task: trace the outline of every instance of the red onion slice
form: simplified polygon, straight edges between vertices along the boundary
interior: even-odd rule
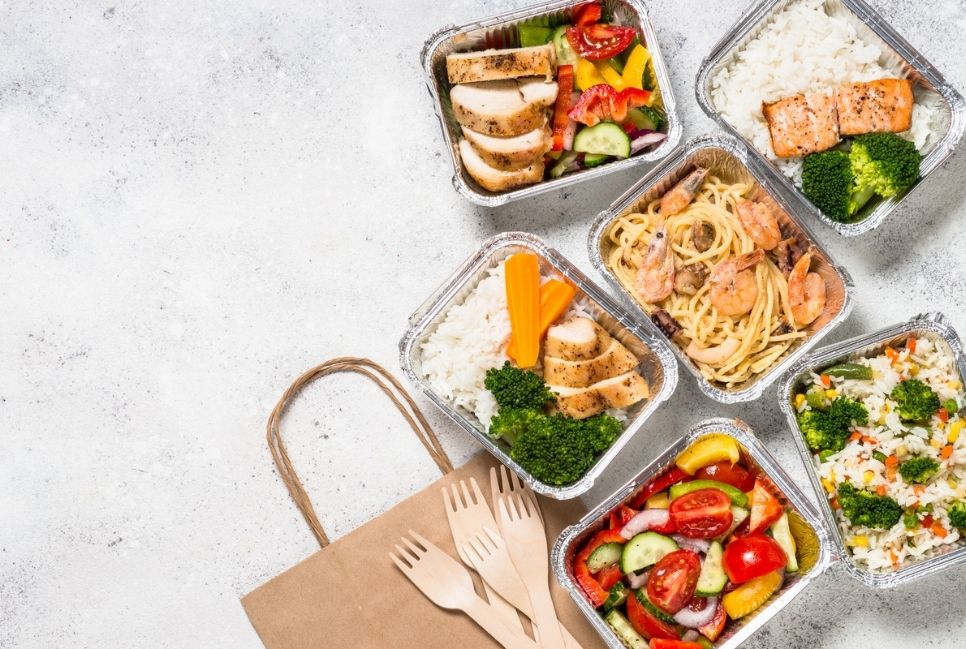
[[[711,544],[709,540],[688,538],[680,535],[673,535],[672,538],[681,548],[691,550],[697,553],[702,553],[706,554],[710,548]]]
[[[689,629],[681,638],[683,642],[693,642],[697,641],[701,634],[694,629]]]
[[[647,570],[641,573],[632,573],[627,575],[629,586],[633,589],[639,589],[645,587],[651,570]]]
[[[620,533],[623,538],[630,539],[637,534],[646,531],[652,527],[666,525],[669,519],[669,512],[665,509],[648,509],[639,513],[629,520],[622,529]]]
[[[667,138],[667,135],[663,133],[648,133],[636,138],[631,141],[631,150],[632,154],[636,153],[651,145],[662,142]]]
[[[713,620],[716,612],[718,601],[718,597],[708,597],[706,601],[704,608],[699,611],[692,610],[688,607],[681,609],[678,613],[673,616],[675,621],[684,626],[694,629],[707,625]]]

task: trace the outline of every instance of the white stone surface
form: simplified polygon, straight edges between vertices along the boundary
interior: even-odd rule
[[[637,178],[637,171],[496,210],[477,209],[457,196],[417,59],[424,39],[437,28],[525,5],[523,1],[369,2],[92,2],[10,0],[0,3],[0,480],[0,648],[260,648],[237,599],[314,551],[314,541],[277,477],[264,441],[264,419],[281,391],[303,368],[334,355],[361,354],[397,369],[396,344],[413,309],[486,237],[511,228],[538,233],[592,275],[584,244],[589,220]],[[335,378],[307,391],[285,423],[293,458],[334,537],[343,534],[435,478],[433,465],[375,389],[354,378]],[[820,236],[855,275],[857,307],[834,341],[938,308],[966,334],[965,159],[960,152],[874,234],[851,241],[819,226]],[[965,638],[961,568],[894,591],[869,591],[842,574],[825,574],[745,646],[750,647],[953,647]],[[608,494],[696,420],[713,415],[740,416],[750,422],[803,487],[807,479],[771,393],[753,404],[725,408],[704,398],[684,373],[677,393],[589,494],[591,502]],[[694,102],[693,80],[701,59],[739,14],[745,3],[648,0],[689,138],[715,128]],[[966,90],[966,9],[962,0],[873,0],[872,4],[957,87]],[[423,400],[446,448],[460,462],[477,447]]]

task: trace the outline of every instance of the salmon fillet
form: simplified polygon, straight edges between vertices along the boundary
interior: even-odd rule
[[[837,90],[837,107],[840,131],[841,135],[858,135],[873,132],[901,132],[910,129],[914,99],[911,82],[904,79],[880,79],[869,82],[859,82],[843,84]]]
[[[834,96],[819,92],[804,95],[800,94],[788,97],[769,103],[763,103],[762,111],[768,124],[774,151],[777,156],[782,158],[803,156],[829,149],[840,142],[839,129]]]

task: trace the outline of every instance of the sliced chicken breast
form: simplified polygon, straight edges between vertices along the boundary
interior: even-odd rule
[[[863,134],[873,132],[902,132],[911,128],[912,111],[914,98],[911,81],[903,79],[880,79],[869,82],[846,83],[840,86],[837,93],[837,108],[840,132],[843,136]]]
[[[543,178],[545,166],[542,157],[538,159],[525,168],[510,171],[494,168],[486,162],[466,139],[461,139],[459,143],[459,151],[465,169],[476,182],[485,189],[492,192],[499,192],[538,182]]]
[[[558,412],[577,419],[583,419],[600,413],[609,408],[626,408],[649,397],[649,388],[645,379],[636,372],[629,372],[595,384],[587,388],[574,388],[550,385],[550,389],[558,396],[555,407]]]
[[[450,83],[455,84],[497,80],[513,79],[521,77],[536,76],[543,77],[548,81],[552,80],[555,70],[555,48],[551,42],[544,45],[524,48],[500,49],[450,54],[447,58],[447,72]]]
[[[778,157],[797,157],[826,150],[836,145],[840,140],[835,97],[825,93],[817,92],[806,95],[800,94],[784,98],[772,103],[763,103],[762,112],[768,124],[773,148]]]
[[[508,137],[519,136],[542,127],[547,119],[547,108],[556,100],[557,84],[530,80],[521,82],[511,80],[457,85],[451,89],[450,97],[455,117],[463,127],[489,136]]]
[[[611,339],[610,346],[602,353],[591,360],[569,361],[549,356],[544,356],[544,379],[549,385],[580,388],[588,387],[605,379],[620,375],[635,369],[639,363],[638,359],[623,345],[615,339]]]
[[[468,129],[463,129],[463,134],[477,152],[489,165],[502,170],[516,170],[528,166],[551,149],[552,143],[550,130],[545,124],[541,127],[515,137],[498,137],[487,135]]]
[[[590,360],[598,356],[611,345],[611,336],[593,320],[581,317],[575,317],[552,327],[548,331],[545,343],[545,362],[550,357],[568,361],[579,361]]]

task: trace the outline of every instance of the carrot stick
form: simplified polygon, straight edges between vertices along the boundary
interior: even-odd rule
[[[509,257],[505,263],[506,295],[512,336],[515,343],[512,357],[520,368],[534,367],[538,361],[540,336],[539,328],[540,312],[540,275],[538,257],[531,253],[518,253]]]
[[[542,285],[540,291],[540,321],[539,334],[542,341],[548,330],[563,314],[567,310],[577,290],[568,283],[559,279],[550,279]],[[506,354],[512,358],[516,357],[515,341],[511,335]]]

